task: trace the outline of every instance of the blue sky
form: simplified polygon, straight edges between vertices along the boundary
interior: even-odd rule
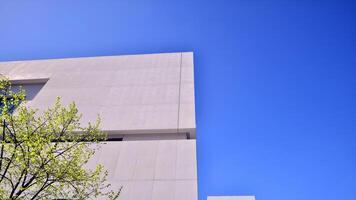
[[[356,3],[350,0],[288,0],[236,0],[232,1],[214,0],[181,0],[177,1],[159,0],[96,0],[27,1],[0,0],[0,61],[52,58],[185,51],[195,51],[196,104],[198,133],[197,137],[199,200],[205,200],[207,195],[256,195],[258,200],[301,200],[305,199],[326,200],[356,200]]]

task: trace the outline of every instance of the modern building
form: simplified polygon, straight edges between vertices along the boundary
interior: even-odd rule
[[[101,150],[96,153],[90,162],[88,167],[92,167],[101,162],[109,172],[109,180],[115,188],[124,187],[119,200],[197,200],[196,132],[195,117],[193,54],[189,52],[177,53],[96,57],[8,62],[0,62],[0,73],[8,77],[16,85],[23,85],[27,91],[28,105],[41,110],[50,107],[54,102],[56,97],[60,96],[65,104],[75,101],[78,108],[83,115],[82,123],[94,121],[99,113],[102,120],[102,130],[108,133],[109,142],[103,144]]]

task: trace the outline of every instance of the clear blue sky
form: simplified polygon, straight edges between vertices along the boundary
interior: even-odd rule
[[[196,102],[198,134],[198,150],[199,200],[205,200],[207,195],[238,195],[255,194],[258,200],[356,200],[356,2],[351,0],[230,0],[178,0],[174,1],[162,0],[102,0],[92,1],[88,0],[32,1],[0,0],[0,61],[16,60],[144,53],[187,51],[195,51]]]

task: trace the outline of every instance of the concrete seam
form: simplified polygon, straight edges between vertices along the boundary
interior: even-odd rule
[[[177,133],[179,133],[179,129],[180,117],[180,107],[181,91],[181,84],[182,68],[182,51],[180,54],[180,68],[179,81],[178,102],[178,110],[177,125]]]
[[[154,181],[155,175],[155,171],[152,173],[154,173],[153,176],[153,180],[151,188],[151,198],[149,199],[153,200],[153,195],[155,184],[155,179]],[[155,162],[155,166],[154,169],[156,169],[156,162]],[[157,151],[156,154],[156,159],[155,160],[157,159]],[[155,145],[156,147],[159,145]],[[157,141],[156,143],[158,143]]]
[[[178,143],[179,142],[175,141],[176,154],[175,163],[175,167],[174,165],[175,169],[175,174],[174,178],[175,176],[175,180],[174,184],[175,182],[174,191],[174,200],[175,200],[176,189],[177,181],[177,170],[178,166],[177,168],[178,160]]]

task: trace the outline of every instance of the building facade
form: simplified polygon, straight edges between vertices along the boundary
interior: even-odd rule
[[[57,96],[61,97],[63,103],[67,104],[74,101],[79,111],[83,114],[82,123],[94,121],[99,113],[102,121],[102,130],[106,132],[109,139],[93,157],[88,165],[89,169],[100,163],[108,170],[110,183],[116,188],[123,186],[120,200],[197,200],[196,130],[195,115],[193,54],[189,52],[177,53],[95,57],[43,60],[0,62],[0,73],[10,78],[14,85],[22,85],[27,91],[28,105],[39,110],[45,109],[53,105]]]

